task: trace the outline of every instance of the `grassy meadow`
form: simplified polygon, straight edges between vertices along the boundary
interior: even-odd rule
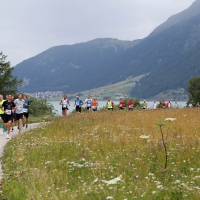
[[[16,200],[21,200],[25,199],[32,200],[42,199],[65,200],[95,200],[117,199],[122,200],[142,199],[147,200],[169,200],[173,199],[180,200],[184,199],[189,200],[200,200],[200,108],[188,109],[149,110],[145,111],[140,110],[128,111],[109,111],[93,113],[74,114],[66,117],[57,118],[53,121],[45,126],[35,130],[20,134],[10,141],[6,147],[3,158],[3,163],[4,177],[2,181],[2,190],[1,199]],[[166,169],[165,168],[166,157],[163,144],[163,139],[167,149],[167,155],[168,157]],[[173,118],[166,121],[165,118]]]
[[[38,117],[31,115],[29,115],[29,122],[30,124],[33,123],[47,122],[51,121],[55,119],[55,116],[53,115],[42,115]],[[24,118],[24,124],[26,122],[26,118]]]

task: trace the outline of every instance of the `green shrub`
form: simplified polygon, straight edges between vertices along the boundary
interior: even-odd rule
[[[54,107],[46,100],[48,99],[38,99],[31,97],[26,98],[30,101],[30,105],[29,110],[30,114],[37,117],[39,116],[46,115],[55,115],[54,111]]]

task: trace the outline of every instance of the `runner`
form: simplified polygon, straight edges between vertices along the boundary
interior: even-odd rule
[[[153,106],[153,110],[156,110],[157,109],[157,105],[156,101],[154,101]]]
[[[92,101],[92,111],[95,111],[93,112],[97,111],[98,104],[98,100],[97,102],[96,97],[94,97]]]
[[[142,105],[143,110],[147,110],[148,105],[146,101],[144,100],[143,104]]]
[[[124,110],[125,104],[124,100],[121,98],[120,99],[119,106],[119,110]]]
[[[171,108],[172,106],[172,102],[171,104],[170,99],[167,104],[168,108]]]
[[[16,126],[17,121],[16,114],[15,112],[11,115],[13,116],[12,121],[12,132],[14,129],[14,123]],[[12,96],[12,101],[14,102],[15,99],[13,95]],[[19,130],[19,127],[18,128]]]
[[[68,99],[67,100],[67,95],[64,95],[62,100],[60,101],[60,105],[62,105],[62,115],[65,116],[67,115],[67,110],[69,110],[68,106],[70,106],[70,103]]]
[[[174,108],[179,108],[179,104],[176,102],[175,101]]]
[[[0,116],[2,121],[2,125],[3,123],[4,124],[3,119],[4,115],[4,111],[1,107],[0,109]],[[0,94],[0,106],[2,106],[2,105],[4,101],[3,99],[3,95]],[[3,132],[7,132],[7,130],[4,125],[3,125]]]
[[[4,112],[4,116],[3,118],[5,126],[7,130],[7,139],[9,139],[10,129],[12,121],[12,113],[14,113],[15,109],[15,105],[13,101],[12,100],[12,95],[9,94],[8,96],[8,100],[4,101],[2,105],[0,107],[2,108],[3,106]]]
[[[23,114],[24,116],[23,119],[23,128],[25,126],[24,122],[24,118],[27,118],[26,119],[26,128],[28,128],[28,124],[29,112],[30,102],[31,101],[27,100],[27,96],[25,94],[23,97],[24,103],[23,110]]]
[[[162,104],[162,108],[165,109],[166,108],[166,104],[163,100]]]
[[[7,129],[5,128],[6,126],[4,124],[4,127],[3,132],[7,132]],[[6,100],[8,100],[8,96],[10,95],[6,94]]]
[[[107,109],[109,110],[113,110],[114,108],[114,103],[113,102],[109,97],[108,100],[106,104]]]
[[[88,95],[88,97],[85,101],[86,107],[89,113],[91,111],[92,103],[92,98],[91,100],[90,95]]]
[[[134,103],[132,99],[130,99],[128,103],[128,110],[133,110],[134,106]]]
[[[19,129],[20,131],[22,127],[23,113],[23,108],[25,101],[23,99],[23,95],[24,94],[20,93],[19,92],[18,99],[15,100],[14,103],[16,106],[15,113],[16,111],[16,117],[18,124]]]
[[[83,104],[83,102],[80,98],[79,100],[79,96],[77,94],[74,106],[76,107],[76,111],[77,113],[81,113],[81,107]]]

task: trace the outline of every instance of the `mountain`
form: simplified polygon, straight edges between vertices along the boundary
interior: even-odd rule
[[[162,32],[172,26],[176,24],[185,20],[187,20],[191,18],[195,17],[195,16],[200,14],[200,0],[196,0],[189,8],[185,10],[180,13],[176,14],[172,16],[165,22],[156,28],[150,35],[151,36],[155,36],[157,34]]]
[[[26,60],[19,64],[14,67],[13,75],[17,76],[20,79],[24,79],[25,84],[19,91],[26,92],[49,91],[58,90],[66,92],[74,92],[84,90],[91,88],[99,87],[112,82],[112,80],[105,81],[103,78],[110,75],[106,72],[109,71],[106,64],[111,60],[115,60],[121,53],[134,46],[138,44],[141,40],[129,41],[122,41],[115,39],[96,39],[91,41],[83,43],[72,45],[65,45],[53,47],[41,53],[36,56]]]
[[[168,90],[174,90],[182,88],[186,88],[187,82],[189,78],[200,74],[200,0],[196,0],[189,8],[178,14],[171,17],[165,22],[154,30],[149,36],[141,40],[129,41],[122,41],[115,39],[98,39],[84,43],[72,45],[66,45],[54,47],[34,57],[24,61],[16,66],[14,70],[14,75],[24,79],[26,84],[20,90],[24,92],[28,92],[60,90],[64,92],[71,93],[95,88],[119,82],[125,80],[129,77],[144,75],[134,86],[129,94],[134,97],[149,98],[157,95]]]
[[[137,49],[133,49],[138,51],[139,46],[148,46],[149,53],[145,53],[144,49],[137,53],[141,55],[135,59],[135,62],[132,66],[132,73],[137,74],[137,71],[142,71],[143,74],[148,72],[148,75],[142,78],[131,91],[131,96],[138,96],[141,98],[148,98],[155,95],[159,94],[161,92],[172,89],[186,88],[188,83],[188,79],[194,76],[200,75],[200,14],[187,20],[182,21],[155,35],[147,38],[138,45]],[[132,55],[134,55],[133,50],[131,48]],[[145,63],[143,62],[145,58]]]

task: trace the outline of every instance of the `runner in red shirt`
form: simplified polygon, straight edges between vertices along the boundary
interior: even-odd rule
[[[125,103],[122,99],[121,97],[119,104],[119,110],[124,110],[125,104]]]
[[[128,110],[133,110],[134,106],[134,103],[132,99],[130,99],[128,103]]]
[[[166,104],[163,100],[162,104],[162,108],[165,109],[166,108]]]

